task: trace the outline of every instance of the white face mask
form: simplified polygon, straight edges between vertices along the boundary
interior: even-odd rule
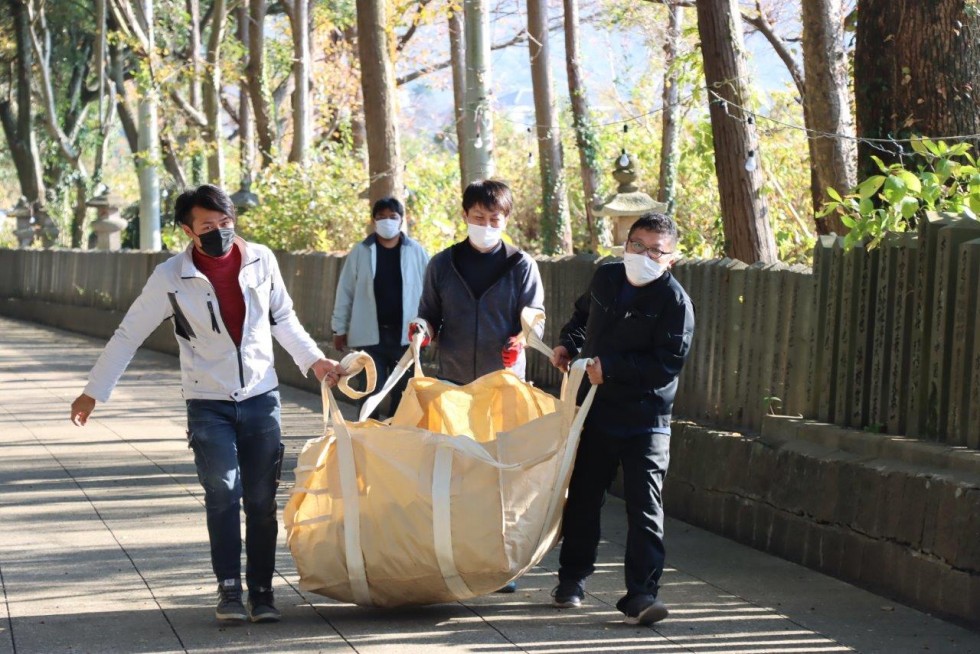
[[[380,219],[375,221],[375,231],[380,238],[387,239],[392,239],[400,233],[400,219]]]
[[[502,228],[495,228],[467,223],[468,238],[474,246],[482,250],[488,250],[493,248],[501,241],[503,232]]]
[[[626,275],[630,283],[636,286],[642,286],[651,283],[660,277],[666,270],[666,266],[650,258],[644,254],[638,254],[627,252],[623,255]]]

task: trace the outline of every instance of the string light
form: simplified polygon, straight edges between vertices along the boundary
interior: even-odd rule
[[[526,165],[529,168],[533,168],[534,164],[533,159],[532,138],[532,134],[531,127],[526,127],[526,136],[528,151]]]
[[[748,156],[744,165],[745,170],[749,172],[755,172],[758,168],[758,162],[755,150],[749,150]]]
[[[474,149],[482,149],[483,145],[482,135],[478,126],[476,134],[476,137],[473,143]]]
[[[625,168],[629,166],[630,160],[625,148],[622,148],[621,155],[618,160],[619,167]]]

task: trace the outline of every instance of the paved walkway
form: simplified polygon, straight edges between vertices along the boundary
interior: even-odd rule
[[[295,568],[281,536],[276,586],[284,618],[281,624],[220,627],[213,617],[214,588],[209,567],[202,494],[184,438],[184,413],[175,358],[150,352],[139,352],[109,404],[99,406],[85,429],[68,423],[69,408],[103,342],[0,317],[0,654],[71,652],[398,652],[544,653],[607,652],[888,652],[980,652],[980,636],[793,564],[750,549],[676,521],[667,523],[668,564],[661,597],[671,606],[671,618],[653,628],[623,626],[614,605],[620,591],[625,524],[623,504],[612,499],[603,513],[606,529],[598,566],[582,611],[559,611],[548,606],[550,590],[556,582],[556,552],[523,579],[518,594],[481,597],[467,602],[404,610],[363,609],[299,591]],[[282,390],[289,469],[304,441],[320,432],[319,397],[286,387]],[[281,505],[290,490],[283,484]]]

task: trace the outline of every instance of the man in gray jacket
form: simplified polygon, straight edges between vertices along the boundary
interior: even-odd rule
[[[409,338],[417,330],[424,330],[427,338],[438,338],[441,377],[457,384],[466,384],[481,376],[505,368],[524,378],[526,363],[523,344],[517,339],[521,331],[520,314],[525,307],[543,309],[543,288],[536,262],[525,252],[501,240],[513,203],[511,191],[502,181],[484,180],[471,183],[463,194],[463,216],[467,225],[468,238],[434,255],[427,268],[417,319],[409,327]]]
[[[352,248],[343,266],[338,283],[332,321],[335,348],[342,351],[348,348],[361,348],[371,356],[377,368],[377,388],[382,388],[407,347],[407,327],[417,308],[429,257],[423,247],[401,231],[405,214],[404,207],[395,197],[385,197],[374,203],[372,210],[374,233]],[[407,380],[407,376],[391,391],[389,413],[394,414]]]
[[[420,328],[428,337],[438,338],[441,377],[455,383],[465,384],[494,371],[507,369],[525,379],[526,361],[523,344],[518,338],[521,331],[520,315],[525,306],[543,310],[543,288],[537,264],[527,253],[501,240],[514,202],[507,184],[493,180],[472,182],[463,193],[463,216],[467,225],[467,239],[450,247],[434,256],[428,267],[417,319],[410,327],[409,336]],[[514,593],[517,582],[511,582],[497,592]]]

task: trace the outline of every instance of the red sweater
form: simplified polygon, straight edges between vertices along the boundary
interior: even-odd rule
[[[240,347],[245,315],[245,302],[239,282],[239,274],[241,267],[241,251],[236,243],[225,256],[216,258],[205,255],[194,248],[192,254],[194,264],[208,279],[213,286],[216,298],[216,307],[212,307],[213,326],[216,331],[220,331],[214,312],[218,310],[230,337],[236,345]]]

